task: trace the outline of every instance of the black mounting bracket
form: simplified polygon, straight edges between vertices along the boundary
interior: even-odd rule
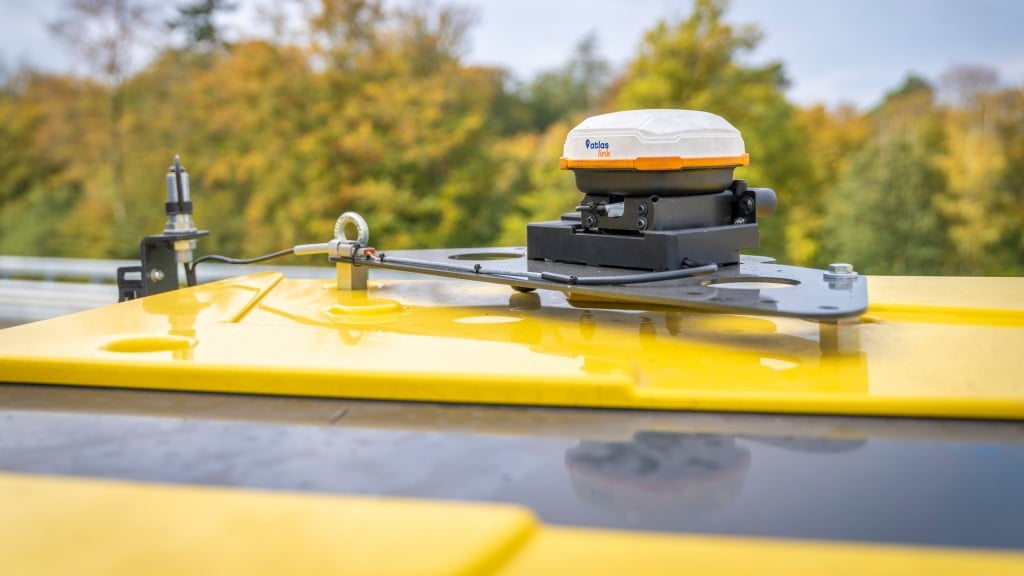
[[[129,266],[117,268],[118,302],[179,289],[178,265],[174,245],[178,242],[194,240],[209,234],[207,230],[196,230],[191,232],[167,233],[145,237],[140,244],[140,266]]]

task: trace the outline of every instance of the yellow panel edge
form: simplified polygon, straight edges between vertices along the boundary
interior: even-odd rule
[[[1020,574],[1024,568],[1024,555],[1010,552],[771,539],[740,537],[631,533],[586,529],[545,527],[497,574],[501,576],[585,574],[589,576],[627,574],[640,576],[663,574],[716,574],[774,576],[827,574],[837,576],[929,574],[934,575],[1001,575]]]
[[[509,505],[453,503],[370,497],[335,496],[59,478],[44,476],[0,473],[0,533],[0,570],[7,574],[109,574],[113,573],[176,574],[365,574],[560,575],[713,573],[720,574],[968,574],[995,575],[1024,573],[1024,555],[1014,552],[716,536],[676,535],[555,527],[539,524],[528,511]]]

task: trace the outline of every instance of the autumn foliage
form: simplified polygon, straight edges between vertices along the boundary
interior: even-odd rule
[[[1024,88],[991,82],[976,68],[956,68],[934,85],[912,75],[873,109],[798,107],[787,100],[783,64],[747,65],[743,57],[760,41],[757,28],[727,23],[722,1],[699,0],[687,18],[659,23],[647,33],[628,66],[615,74],[597,53],[594,37],[584,37],[570,61],[528,81],[517,81],[507,70],[466,65],[462,58],[464,34],[473,21],[462,9],[427,5],[394,10],[372,0],[323,0],[307,17],[300,32],[225,43],[200,8],[217,9],[221,2],[200,2],[174,24],[190,33],[164,47],[142,69],[111,68],[109,57],[86,75],[56,75],[27,70],[6,75],[0,87],[0,253],[60,256],[134,257],[140,236],[162,229],[163,173],[176,153],[191,172],[197,224],[212,231],[199,250],[243,257],[327,238],[339,212],[357,209],[371,222],[374,244],[387,249],[523,244],[527,221],[556,218],[579,200],[571,176],[557,169],[565,132],[588,115],[620,109],[657,107],[702,109],[722,115],[741,130],[753,163],[738,176],[778,191],[778,215],[762,222],[763,252],[802,266],[849,260],[863,272],[913,274],[1024,274]]]

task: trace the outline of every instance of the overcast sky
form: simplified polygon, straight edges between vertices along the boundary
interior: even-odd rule
[[[954,64],[982,64],[996,69],[1006,84],[1024,85],[1024,0],[733,0],[727,18],[734,23],[755,23],[764,32],[764,39],[751,61],[781,60],[792,82],[788,96],[798,104],[851,102],[865,108],[877,102],[885,92],[896,86],[909,71],[934,79]],[[603,57],[620,66],[634,55],[645,31],[660,18],[684,17],[692,5],[686,0],[458,0],[454,3],[472,6],[478,15],[470,34],[468,62],[504,65],[525,79],[540,70],[559,65],[568,58],[575,43],[590,30],[596,32]],[[58,15],[64,0],[0,0],[0,59],[9,69],[23,63],[63,72],[71,66],[67,50],[48,33],[46,23]],[[248,8],[239,19],[252,23],[254,0],[236,0]]]

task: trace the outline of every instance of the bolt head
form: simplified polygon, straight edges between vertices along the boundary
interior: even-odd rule
[[[755,206],[754,198],[748,195],[744,195],[739,201],[740,209],[743,214],[749,214],[754,212]]]
[[[854,270],[852,265],[847,263],[831,263],[824,275],[824,279],[829,282],[830,287],[836,289],[846,289],[852,286],[852,282],[859,276]]]
[[[151,282],[156,283],[161,281],[166,277],[163,271],[157,268],[149,270],[148,277]]]

